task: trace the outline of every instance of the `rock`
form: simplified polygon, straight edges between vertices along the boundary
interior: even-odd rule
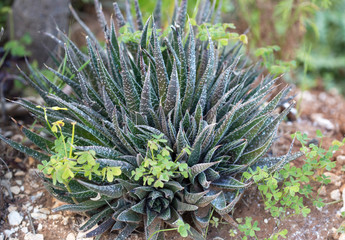
[[[69,16],[69,0],[15,0],[12,6],[13,16],[13,26],[15,38],[18,41],[25,33],[29,33],[32,39],[32,44],[27,49],[32,52],[31,58],[38,61],[39,65],[42,65],[50,56],[48,51],[44,51],[45,48],[53,51],[57,44],[54,40],[44,34],[45,32],[55,36],[58,34],[57,27],[63,31],[61,32],[68,32]]]
[[[6,209],[10,212],[18,210],[17,209],[17,207],[13,205],[9,205],[10,206]]]
[[[13,176],[12,172],[8,172],[3,176],[7,179],[11,179]]]
[[[31,212],[31,216],[32,218],[37,220],[42,219],[47,219],[47,215],[42,213],[36,212],[32,213]]]
[[[341,176],[339,176],[333,173],[329,172],[325,172],[324,175],[328,177],[329,177],[329,178],[331,181],[331,183],[338,187],[342,186],[341,185],[341,180],[342,180]]]
[[[341,166],[345,165],[345,155],[340,155],[336,158],[336,162]]]
[[[319,195],[322,196],[326,196],[327,195],[326,188],[325,186],[322,186],[319,191]]]
[[[55,215],[51,215],[47,218],[54,220],[56,220],[62,218],[63,216],[59,214],[53,214]]]
[[[49,215],[50,214],[50,210],[47,208],[42,208],[38,210],[40,211],[39,212]]]
[[[23,184],[22,180],[15,180],[16,184],[21,186]]]
[[[319,126],[328,130],[333,130],[335,128],[333,123],[330,120],[323,118],[322,114],[315,113],[311,115],[312,120],[316,123],[315,124]]]
[[[264,223],[267,224],[268,222],[268,220],[266,219],[264,219]]]
[[[11,234],[15,232],[15,230],[13,229],[9,229],[11,230],[7,229],[3,231],[5,232],[4,233],[7,238],[8,238],[12,235]]]
[[[17,226],[18,225],[22,222],[23,218],[23,216],[22,216],[16,211],[12,211],[8,216],[9,224],[13,226]]]
[[[78,233],[78,234],[76,238],[78,240],[93,240],[93,238],[87,238],[85,237],[85,233],[79,232]]]
[[[41,231],[43,228],[42,224],[40,223],[39,222],[37,229],[37,231]]]
[[[30,233],[28,233],[24,236],[24,240],[44,240],[44,236],[41,234],[35,234],[28,232]]]
[[[331,199],[335,200],[336,201],[340,200],[341,198],[341,194],[339,189],[335,189],[337,190],[333,190],[330,194]]]
[[[345,212],[345,187],[342,191],[342,194],[343,206],[340,210],[340,212]]]
[[[24,172],[20,170],[18,171],[14,174],[16,177],[21,176],[25,176],[25,172]]]
[[[18,186],[14,186],[10,187],[10,189],[12,193],[17,195],[18,194],[19,194],[21,190],[20,189]]]
[[[66,238],[66,240],[75,240],[76,239],[74,234],[73,233],[69,233]]]
[[[21,231],[26,234],[27,232],[28,234],[28,228],[27,227],[23,227],[22,229],[21,227]]]

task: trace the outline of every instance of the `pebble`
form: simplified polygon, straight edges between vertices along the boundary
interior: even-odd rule
[[[56,220],[63,217],[64,216],[57,214],[53,214],[55,215],[51,215],[47,218],[54,220]]]
[[[69,233],[66,238],[66,240],[75,240],[76,239],[74,234],[73,233]]]
[[[17,211],[12,211],[8,216],[9,224],[13,226],[17,226],[18,225],[22,222],[23,218]]]
[[[28,228],[27,227],[23,227],[22,229],[21,227],[21,231],[26,234],[27,232],[28,234]]]
[[[13,229],[9,229],[11,230],[7,229],[3,231],[5,232],[4,233],[7,238],[9,238],[11,234],[15,232],[15,230]]]
[[[336,201],[340,200],[341,198],[341,194],[339,189],[335,189],[337,190],[333,190],[330,194],[331,199],[335,200]]]
[[[18,177],[19,176],[25,176],[25,172],[24,172],[20,170],[18,171],[14,174],[14,175]]]
[[[267,225],[268,221],[267,219],[266,219],[264,219],[264,223],[266,223]]]
[[[47,219],[47,215],[42,213],[36,212],[32,213],[31,212],[31,216],[32,218],[37,220],[42,219]]]
[[[41,231],[43,228],[42,224],[40,223],[39,222],[37,229],[37,231]]]
[[[93,238],[85,238],[85,233],[79,232],[76,238],[78,240],[93,240]]]
[[[7,179],[11,179],[13,176],[12,172],[8,172],[3,176]]]
[[[44,240],[44,236],[41,234],[35,234],[28,232],[30,233],[28,233],[24,236],[24,240]]]
[[[342,191],[343,206],[340,210],[340,212],[345,212],[345,187]]]
[[[341,185],[341,178],[342,180],[341,176],[339,176],[333,173],[329,172],[325,172],[324,175],[328,177],[329,177],[329,178],[331,181],[331,183],[338,187],[342,186]]]
[[[21,190],[20,189],[18,186],[14,186],[10,187],[10,189],[12,193],[17,195],[18,194],[19,194]]]
[[[10,212],[18,210],[17,209],[17,207],[13,205],[9,205],[10,206],[6,209]]]
[[[38,210],[40,211],[39,212],[49,215],[50,214],[50,210],[47,208],[42,208]]]
[[[327,192],[326,191],[326,187],[324,186],[322,186],[319,191],[319,195],[322,196],[326,196]]]
[[[22,183],[22,180],[15,180],[15,181],[18,185],[22,185],[23,181]]]
[[[322,114],[315,113],[311,115],[311,117],[315,123],[321,127],[326,129],[329,130],[333,130],[335,128],[334,125],[330,120],[323,118]]]
[[[340,155],[336,158],[336,162],[341,166],[345,165],[345,155]]]

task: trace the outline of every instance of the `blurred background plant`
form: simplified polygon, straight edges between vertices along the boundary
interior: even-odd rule
[[[344,16],[345,10],[345,0],[334,0],[329,8],[317,11],[313,20],[313,25],[307,26],[305,36],[303,40],[303,44],[297,52],[297,57],[299,68],[304,65],[308,65],[308,70],[306,76],[306,84],[302,85],[303,88],[308,88],[320,86],[320,85],[327,90],[337,88],[343,94],[345,94],[345,84],[344,80],[345,76],[345,20]],[[306,58],[304,53],[306,49],[310,52]],[[302,78],[296,77],[297,81]]]

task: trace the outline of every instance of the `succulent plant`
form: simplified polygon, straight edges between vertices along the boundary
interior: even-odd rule
[[[61,130],[65,137],[74,137],[73,147],[80,151],[93,151],[100,166],[121,167],[122,174],[109,183],[96,175],[90,179],[77,173],[67,187],[59,183],[54,184],[50,178],[42,175],[47,190],[59,200],[69,203],[55,209],[84,212],[91,217],[80,229],[86,231],[99,224],[95,230],[89,232],[87,236],[99,235],[110,229],[119,231],[118,239],[124,239],[143,224],[147,238],[157,230],[172,226],[180,219],[191,224],[192,239],[203,239],[203,229],[208,225],[212,209],[231,223],[230,213],[242,195],[243,190],[251,184],[242,180],[242,173],[250,167],[267,166],[274,171],[297,156],[288,154],[280,157],[270,157],[266,154],[275,138],[278,126],[290,110],[292,105],[279,114],[275,110],[288,93],[289,88],[285,88],[268,101],[277,80],[269,76],[257,80],[260,73],[256,66],[249,67],[239,57],[240,41],[232,46],[221,46],[213,42],[211,34],[205,42],[195,38],[197,29],[187,21],[187,0],[182,0],[180,6],[176,6],[172,20],[171,29],[163,38],[160,32],[160,0],[154,14],[144,24],[137,0],[135,0],[136,25],[127,2],[127,22],[116,3],[114,3],[116,26],[112,20],[108,26],[99,3],[95,2],[98,18],[105,35],[106,44],[103,48],[83,22],[87,37],[88,54],[84,53],[62,33],[62,40],[55,39],[65,47],[65,71],[61,72],[48,67],[62,83],[72,89],[72,93],[68,95],[39,72],[30,68],[32,78],[24,75],[45,101],[48,108],[39,108],[24,99],[18,102],[47,126],[47,118],[52,121],[63,120],[65,125]],[[159,136],[165,141],[158,148],[170,148],[169,159],[188,165],[188,177],[179,174],[171,176],[160,186],[145,185],[142,178],[136,178],[132,175],[149,155],[147,144],[153,136]],[[43,151],[36,151],[0,136],[3,141],[40,161],[49,161],[54,145],[53,136],[44,138],[22,126],[23,133]],[[194,20],[198,25],[218,22],[219,12],[206,0],[202,4]],[[140,31],[140,41],[118,42],[119,36],[116,30],[124,27],[136,34]],[[162,233],[153,235],[152,239],[163,239]],[[68,109],[68,111],[53,111],[54,107]],[[184,150],[190,146],[190,155]]]

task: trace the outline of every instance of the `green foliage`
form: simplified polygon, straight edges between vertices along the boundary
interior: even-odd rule
[[[318,129],[317,135],[321,142],[319,146],[314,144],[306,145],[309,139],[306,134],[302,134],[298,132],[292,136],[296,138],[302,145],[301,151],[305,154],[304,165],[300,168],[286,164],[278,173],[278,171],[272,174],[268,172],[267,168],[262,169],[257,167],[256,171],[249,169],[249,172],[246,172],[242,175],[247,179],[253,179],[256,184],[258,184],[258,189],[263,197],[266,209],[270,210],[272,217],[288,217],[286,214],[290,208],[296,215],[301,214],[305,217],[312,211],[304,205],[304,199],[310,199],[316,207],[323,207],[325,204],[321,198],[312,196],[313,190],[310,183],[314,181],[321,183],[321,187],[331,181],[323,174],[322,174],[325,169],[329,171],[335,167],[335,163],[331,161],[333,155],[343,143],[336,141],[333,142],[331,147],[327,150],[322,148],[322,133]],[[282,184],[278,184],[281,179]]]
[[[297,66],[295,60],[297,55],[303,55],[303,51],[296,51],[303,41],[304,34],[307,28],[310,28],[310,31],[317,31],[317,21],[313,17],[318,14],[320,9],[326,9],[332,6],[333,2],[329,0],[317,0],[299,1],[287,0],[275,1],[273,0],[267,1],[263,4],[257,0],[239,0],[235,2],[234,14],[245,22],[247,27],[250,27],[249,38],[250,36],[249,52],[261,59],[263,64],[271,74],[277,75],[289,72]],[[312,59],[317,61],[317,57]]]
[[[19,40],[11,40],[5,43],[4,47],[5,51],[10,53],[13,56],[17,57],[21,57],[30,56],[31,54],[31,52],[26,49],[27,46],[31,44],[32,40],[30,36],[31,35],[26,34]]]
[[[0,29],[6,27],[6,25],[8,14],[11,10],[11,7],[13,0],[2,0],[0,3]]]
[[[274,52],[280,51],[280,47],[276,45],[272,45],[274,46],[268,46],[256,49],[254,52],[255,56],[258,57],[262,58],[264,66],[271,74],[275,75],[279,75],[284,73],[289,72],[294,68],[296,67],[296,62],[294,61],[284,61],[275,59]]]
[[[95,161],[96,152],[92,150],[86,151],[75,152],[74,140],[75,122],[71,122],[72,128],[72,133],[71,137],[67,139],[62,132],[62,128],[65,124],[61,119],[51,124],[50,123],[46,114],[47,108],[43,108],[47,125],[56,138],[52,147],[53,153],[50,157],[49,161],[42,161],[42,165],[38,165],[38,169],[44,173],[47,176],[51,177],[55,186],[58,182],[67,186],[70,181],[78,174],[83,173],[85,177],[91,180],[93,174],[103,177],[103,181],[106,177],[108,182],[113,182],[115,176],[121,175],[121,169],[118,167],[107,167],[100,169],[100,164]],[[61,110],[66,111],[66,108],[54,107],[49,108],[55,111]],[[37,106],[39,108],[43,107]]]
[[[343,70],[345,66],[344,50],[345,42],[345,37],[344,33],[345,29],[345,22],[342,17],[345,10],[345,2],[341,0],[334,0],[328,9],[322,9],[316,13],[312,22],[308,23],[305,36],[303,40],[303,46],[298,49],[297,56],[298,62],[301,67],[304,65],[308,65],[308,70],[306,77],[309,81],[310,88],[318,84],[316,80],[322,79],[322,84],[326,90],[337,88],[341,93],[345,93],[345,87],[343,82],[344,74]],[[312,48],[308,58],[304,58],[304,48]]]
[[[118,6],[114,3],[116,25],[112,22],[108,26],[97,0],[95,5],[100,24],[106,37],[105,46],[98,42],[90,30],[85,27],[87,47],[87,55],[83,52],[61,32],[66,54],[62,64],[57,70],[47,67],[61,83],[57,86],[47,77],[29,66],[29,77],[23,73],[28,82],[33,86],[44,100],[47,107],[39,108],[24,99],[18,103],[33,113],[48,131],[49,137],[43,137],[23,127],[23,132],[41,151],[34,150],[7,139],[0,135],[0,139],[17,149],[41,161],[48,176],[42,176],[47,189],[52,195],[69,204],[58,207],[55,211],[66,210],[86,213],[91,217],[80,229],[86,231],[98,224],[97,228],[87,233],[86,237],[101,235],[109,229],[120,231],[117,239],[124,239],[144,223],[145,238],[162,239],[166,224],[196,240],[204,238],[206,228],[214,211],[222,218],[229,220],[229,215],[247,187],[252,183],[240,177],[250,167],[266,167],[270,174],[300,155],[296,154],[275,157],[264,157],[276,137],[277,128],[294,104],[279,114],[276,109],[291,89],[287,87],[265,103],[274,88],[275,79],[271,75],[258,79],[260,68],[246,65],[239,56],[240,49],[246,37],[240,36],[234,45],[225,45],[223,33],[230,25],[216,25],[220,13],[206,1],[200,3],[199,11],[193,17],[197,25],[193,27],[187,20],[187,1],[183,0],[176,10],[170,32],[163,38],[161,19],[161,5],[159,1],[153,16],[144,24],[140,10],[136,7],[136,24],[127,10],[126,22]],[[204,31],[206,26],[210,33],[204,42],[197,38],[199,31]],[[56,185],[45,168],[62,173],[56,175]],[[122,34],[134,39],[121,40],[117,34],[122,27]],[[67,86],[72,90],[69,96],[62,90],[61,86]],[[207,216],[200,216],[200,212],[206,212]],[[51,126],[49,121],[56,123]]]
[[[168,182],[168,181],[181,175],[185,178],[188,178],[188,167],[187,163],[182,163],[178,160],[186,153],[190,155],[190,150],[188,146],[182,150],[180,154],[173,162],[169,153],[174,151],[168,146],[161,148],[160,144],[166,144],[168,140],[162,138],[164,134],[158,136],[152,135],[156,138],[148,141],[148,150],[145,158],[139,167],[132,171],[132,175],[137,182],[141,177],[143,180],[143,185],[152,185],[156,188],[161,187],[159,188],[164,188],[164,182]]]
[[[255,232],[262,230],[258,227],[258,221],[255,221],[252,225],[252,217],[246,217],[245,219],[245,223],[243,224],[239,224],[238,227],[239,231],[243,232],[246,236],[241,239],[246,240],[248,239],[247,236],[253,237],[257,237]]]

